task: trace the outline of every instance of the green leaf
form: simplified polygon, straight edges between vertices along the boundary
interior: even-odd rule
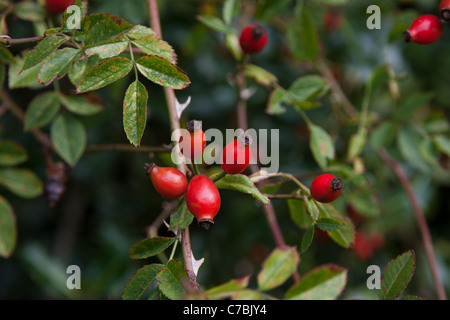
[[[316,200],[314,200],[310,198],[305,198],[304,201],[305,207],[307,212],[313,221],[316,221],[319,217],[319,209],[315,201]]]
[[[110,43],[93,46],[85,50],[85,52],[88,56],[97,55],[102,59],[106,59],[118,56],[120,54],[128,47],[128,42],[126,41],[117,40],[117,41]]]
[[[0,62],[6,64],[12,63],[15,61],[15,57],[14,56],[11,52],[11,51],[4,47],[0,47]]]
[[[362,153],[367,142],[367,132],[365,128],[361,128],[357,133],[353,134],[350,138],[350,140],[347,155],[347,159],[348,161],[352,161]]]
[[[127,36],[131,39],[139,39],[151,36],[156,36],[156,33],[150,28],[146,26],[140,25],[135,25],[135,26],[126,32]]]
[[[232,301],[233,300],[245,300],[249,301],[260,300],[276,300],[276,298],[270,296],[264,293],[254,290],[248,289],[244,289],[237,292],[231,296]]]
[[[329,300],[336,299],[341,293],[345,287],[347,278],[347,270],[337,265],[331,264],[319,267],[311,271],[302,277],[300,281],[288,290],[285,297],[286,299],[295,300]]]
[[[27,169],[19,168],[2,168],[0,171],[0,184],[2,185],[16,195],[20,197],[28,199],[35,198],[39,196],[43,193],[43,185],[41,181],[34,172]]]
[[[283,106],[283,102],[284,102],[289,99],[288,94],[284,89],[277,88],[271,91],[268,102],[268,104],[265,112],[271,115],[277,115],[282,114],[286,112],[286,108]]]
[[[184,195],[180,200],[176,208],[172,214],[170,216],[170,227],[169,229],[170,231],[178,229],[183,229],[190,225],[192,223],[194,216],[188,211],[185,199]]]
[[[63,49],[55,51],[46,58],[40,70],[38,75],[38,79],[41,84],[47,84],[51,83],[55,79],[59,79],[63,77],[67,73],[72,62],[81,50],[73,48],[63,48]]]
[[[163,251],[171,245],[175,240],[175,238],[163,237],[153,237],[155,238],[150,238],[142,240],[133,245],[129,251],[130,258],[135,259],[144,259],[158,254]]]
[[[328,204],[320,204],[319,207],[320,214],[320,218],[329,218],[334,219],[342,223],[340,227],[334,230],[327,232],[331,239],[336,243],[342,247],[346,248],[350,248],[354,242],[355,230],[354,226],[352,222],[349,218],[345,218],[340,215],[332,205]]]
[[[341,227],[343,224],[341,221],[333,218],[329,218],[325,217],[323,218],[319,218],[316,222],[316,226],[320,229],[324,231],[333,231]]]
[[[148,94],[147,90],[143,84],[137,80],[131,83],[126,92],[123,104],[123,125],[128,139],[134,146],[139,146],[147,121],[147,108]]]
[[[155,279],[158,274],[165,266],[161,264],[150,264],[152,265],[147,265],[141,268],[131,277],[126,285],[122,294],[122,300],[139,300],[145,292]]]
[[[23,20],[34,22],[39,22],[45,19],[45,15],[46,15],[44,8],[44,7],[35,2],[29,1],[22,1],[24,2],[19,2],[14,8],[13,12],[18,17]]]
[[[264,291],[272,289],[282,284],[295,272],[300,259],[299,255],[294,247],[288,247],[284,249],[277,248],[273,250],[267,259],[263,262],[262,270],[258,273],[257,277],[258,289]]]
[[[262,0],[258,2],[258,6],[255,7],[256,11],[255,18],[259,21],[270,21],[276,16],[277,16],[283,12],[287,8],[291,1],[289,0],[279,0],[275,1],[271,0]]]
[[[249,283],[249,276],[238,279],[232,279],[225,283],[215,287],[208,289],[205,293],[208,299],[220,299],[224,298],[229,297],[239,292],[247,287]]]
[[[396,129],[395,125],[391,122],[387,121],[382,123],[371,133],[369,140],[370,145],[371,144],[373,148],[377,149],[384,146],[388,146],[392,141],[394,141],[396,133]]]
[[[251,78],[258,83],[264,86],[269,87],[274,84],[278,81],[276,76],[275,75],[260,67],[256,65],[252,64],[247,64],[246,63],[244,73],[245,71],[246,76]]]
[[[217,188],[222,189],[227,189],[236,191],[252,195],[255,198],[265,204],[269,203],[269,199],[265,196],[261,194],[259,190],[251,180],[245,175],[239,174],[233,175],[226,175],[221,179],[215,182]]]
[[[314,22],[314,20],[307,8],[303,6],[298,17],[288,23],[287,38],[289,45],[295,58],[301,61],[314,60],[318,57],[320,50],[317,31]]]
[[[318,164],[322,168],[326,168],[328,160],[333,160],[335,156],[335,151],[332,139],[325,130],[318,126],[310,123],[308,125],[310,132],[310,148],[314,158]]]
[[[71,112],[76,114],[85,116],[92,115],[96,114],[103,110],[103,106],[101,104],[92,102],[88,99],[90,98],[86,95],[74,96],[69,96],[60,94],[59,97],[61,103],[65,108]]]
[[[243,53],[240,45],[238,36],[233,32],[228,32],[225,36],[225,45],[231,53],[235,59],[237,61],[241,61]]]
[[[7,200],[0,195],[0,256],[4,258],[8,258],[12,253],[16,245],[17,237],[17,231],[16,220],[13,209]]]
[[[186,74],[179,68],[173,64],[169,61],[161,57],[154,55],[148,55],[137,59],[136,64],[138,69],[145,77],[151,81],[156,83],[162,86],[174,89],[182,89],[186,87],[190,84],[190,81]]]
[[[369,190],[365,192],[355,192],[349,195],[348,202],[356,211],[364,216],[374,218],[378,217],[380,214],[380,208],[379,204],[375,201],[373,192]]]
[[[24,162],[28,159],[28,155],[26,150],[20,145],[13,141],[9,140],[5,140],[1,139],[0,142],[0,165],[5,166],[10,166],[17,165]]]
[[[89,70],[90,70],[100,62],[100,57],[97,55],[93,55],[89,57],[86,57],[88,58],[82,57],[81,59],[74,61],[74,63],[70,66],[68,76],[70,81],[77,87],[79,83],[82,78],[87,72]]]
[[[328,91],[328,85],[326,80],[316,75],[307,75],[299,78],[295,81],[291,85],[288,90],[291,100],[294,99],[294,101],[312,101],[321,97]]]
[[[202,15],[204,16],[198,16],[198,20],[205,25],[210,28],[216,31],[223,33],[227,33],[232,30],[225,24],[223,20],[214,16]]]
[[[85,41],[84,39],[83,45],[85,48],[90,46],[104,44],[119,37],[123,33],[131,29],[133,26],[120,17],[108,14],[100,13],[101,20],[94,24],[92,26],[86,34]]]
[[[53,121],[51,128],[51,139],[55,147],[56,152],[71,166],[75,166],[84,151],[86,144],[86,133],[83,124],[75,117],[67,113],[62,113]]]
[[[315,225],[313,224],[306,229],[306,231],[302,237],[301,242],[301,250],[299,250],[303,253],[308,249],[312,242],[314,235],[314,233]]]
[[[155,35],[144,37],[134,40],[132,40],[132,44],[141,50],[148,55],[156,55],[161,57],[169,61],[174,62],[176,61],[176,55],[172,47],[166,42],[160,39]]]
[[[402,101],[399,108],[395,113],[396,119],[401,120],[406,120],[410,119],[413,115],[430,101],[432,95],[428,93],[414,93],[407,96],[404,101]]]
[[[313,222],[312,218],[311,217],[306,210],[305,206],[305,202],[303,200],[295,199],[288,199],[287,202],[291,219],[301,228],[308,228]]]
[[[230,26],[233,20],[239,13],[240,6],[239,5],[239,1],[237,0],[227,0],[224,2],[223,9],[223,19],[226,25]]]
[[[354,241],[354,237],[355,233],[354,226],[350,219],[346,218],[345,217],[342,221],[343,224],[337,229],[328,232],[328,234],[333,241],[339,245],[345,248],[350,248]]]
[[[120,79],[127,75],[132,69],[133,65],[132,61],[126,58],[120,57],[116,57],[102,62],[96,65],[86,72],[78,84],[77,88],[77,92],[79,93],[96,90],[100,88],[104,87]]]
[[[32,67],[43,61],[51,54],[57,50],[68,38],[62,36],[56,35],[52,35],[47,37],[40,41],[34,49],[27,54],[25,61],[21,69],[23,71]]]
[[[447,137],[443,135],[435,135],[437,136],[433,136],[432,140],[436,147],[443,153],[449,156],[450,156],[450,138]]]
[[[415,168],[425,173],[429,172],[430,168],[428,164],[416,146],[420,145],[423,139],[422,136],[410,127],[402,127],[397,134],[397,143],[399,150],[405,161]]]
[[[33,98],[33,99],[29,104],[25,114],[24,125],[24,130],[28,131],[34,128],[38,128],[43,126],[49,123],[54,118],[58,111],[60,107],[59,95],[52,91],[48,91],[40,94]]]
[[[189,281],[188,277],[184,269],[183,265],[179,262],[177,260],[173,259],[159,272],[156,278],[160,281],[159,287],[163,294],[167,296],[170,300],[180,300],[185,296],[186,292],[183,285],[184,283]]]
[[[410,250],[398,256],[393,260],[389,263],[384,272],[381,281],[381,289],[378,293],[380,299],[385,300],[391,300],[395,299],[403,293],[410,281],[414,273],[415,267],[415,255],[413,250]]]
[[[35,66],[21,72],[22,67],[24,62],[25,62],[26,56],[22,58],[17,57],[14,62],[10,64],[8,76],[8,84],[10,89],[25,88],[42,88],[43,86],[39,83],[38,79],[38,75],[42,65],[44,62],[39,63]]]

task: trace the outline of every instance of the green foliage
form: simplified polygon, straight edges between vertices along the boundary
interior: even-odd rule
[[[384,272],[381,284],[381,289],[379,292],[379,298],[383,300],[390,300],[395,299],[401,295],[407,286],[411,279],[413,275],[415,267],[415,256],[414,251],[407,251],[397,257],[389,263]]]
[[[296,249],[291,247],[292,248],[279,249],[275,249],[264,262],[262,266],[262,270],[258,274],[257,278],[258,284],[258,289],[262,291],[266,291],[277,287],[283,283],[295,272],[300,259]]]
[[[450,143],[447,98],[448,69],[447,40],[428,46],[401,43],[401,34],[423,8],[423,4],[407,4],[415,10],[406,10],[397,3],[382,0],[382,31],[365,28],[367,3],[343,0],[294,1],[257,1],[249,12],[242,0],[227,0],[220,2],[201,1],[195,6],[186,1],[160,3],[164,41],[150,26],[146,2],[104,1],[75,0],[81,11],[81,29],[70,29],[70,13],[50,17],[40,1],[2,2],[0,33],[11,35],[0,37],[1,120],[0,129],[0,256],[14,262],[0,269],[0,282],[7,284],[0,291],[0,297],[8,297],[8,289],[14,287],[15,296],[73,298],[78,296],[66,289],[63,261],[79,261],[84,264],[82,298],[163,299],[343,299],[364,296],[386,300],[422,298],[404,293],[406,288],[433,296],[425,258],[419,259],[422,244],[404,188],[381,155],[386,151],[407,174],[406,180],[429,221],[440,269],[449,262],[447,230]],[[279,173],[270,174],[253,166],[240,175],[212,175],[215,169],[205,163],[185,167],[188,179],[198,170],[214,178],[222,199],[218,220],[208,231],[198,229],[183,197],[174,200],[162,199],[149,186],[148,178],[142,172],[142,164],[150,160],[170,167],[172,122],[183,124],[192,117],[203,121],[206,127],[222,130],[244,126],[280,129],[279,154]],[[315,175],[326,172],[341,177],[345,185],[339,199],[329,205],[312,200],[308,186]],[[240,29],[248,23],[259,23],[267,29],[270,41],[264,51],[256,55],[244,55],[239,44]],[[397,254],[399,246],[404,253],[392,260],[384,270],[379,291],[368,291],[364,271],[369,264],[379,265]],[[382,239],[366,260],[360,260],[356,234],[382,233]],[[66,193],[60,205],[50,211],[43,199],[55,185]],[[190,227],[192,267],[187,265],[182,231]],[[165,92],[175,91],[176,110],[167,110]],[[58,174],[51,170],[56,163],[69,166]],[[330,13],[343,20],[330,27]],[[195,275],[202,292],[191,291]],[[12,285],[8,273],[15,273],[11,278],[22,280]],[[52,253],[41,246],[41,242],[55,249]],[[30,279],[22,279],[22,272],[30,273]],[[263,215],[263,207],[274,210]],[[20,288],[31,287],[27,294]],[[18,265],[25,270],[12,270]]]
[[[347,269],[334,265],[325,265],[315,269],[306,274],[297,284],[290,288],[286,294],[286,299],[295,300],[327,300],[336,299],[342,292],[345,286],[347,279]]]

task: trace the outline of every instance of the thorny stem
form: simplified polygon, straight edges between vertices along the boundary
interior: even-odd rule
[[[407,175],[401,165],[393,158],[388,153],[385,148],[380,148],[378,152],[384,163],[390,167],[394,172],[397,178],[401,184],[410,202],[422,236],[422,241],[434,281],[438,298],[441,300],[446,300],[446,295],[440,275],[437,264],[429,228],[425,218],[424,213],[421,208],[419,202]]]
[[[189,278],[189,282],[191,286],[197,293],[201,293],[193,267],[192,260],[192,253],[189,234],[189,226],[184,229],[180,230],[180,234],[185,268]],[[176,110],[174,90],[166,87],[164,87],[164,91],[166,98],[172,132],[180,129],[180,125]],[[157,0],[147,0],[151,27],[159,37],[162,40],[162,35]],[[178,165],[178,169],[184,173],[186,172],[185,164]]]

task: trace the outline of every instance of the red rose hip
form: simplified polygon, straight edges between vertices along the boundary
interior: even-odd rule
[[[207,229],[214,223],[213,219],[217,214],[220,208],[221,202],[220,194],[214,182],[208,177],[204,175],[195,175],[189,182],[186,193],[186,205],[189,210],[196,218],[200,227]]]
[[[437,17],[433,15],[427,14],[428,15],[423,15],[414,20],[409,29],[404,32],[403,35],[405,42],[414,42],[421,45],[425,45],[433,43],[437,41],[441,37],[443,30],[443,26],[441,20]]]
[[[266,45],[267,41],[267,33],[264,27],[260,25],[256,24],[251,24],[243,29],[240,36],[239,41],[241,47],[243,51],[248,54],[255,54],[263,50]]]
[[[45,5],[47,10],[50,14],[55,15],[59,14],[65,11],[74,1],[75,0],[45,0]]]
[[[171,199],[176,199],[180,197],[185,194],[187,188],[188,182],[186,176],[179,170],[175,168],[171,167],[160,167],[153,163],[149,164],[145,164],[144,168],[147,174],[151,180],[154,187],[157,192],[162,196]]]
[[[340,194],[343,187],[343,183],[341,179],[330,174],[322,174],[314,179],[310,187],[310,191],[312,198],[319,202],[326,203],[332,202],[338,198]]]
[[[237,174],[243,172],[248,166],[250,162],[251,156],[251,151],[250,147],[252,140],[250,136],[243,134],[235,140],[227,144],[222,151],[221,166],[224,171],[229,174]]]
[[[201,122],[194,120],[190,120],[192,121],[187,122],[187,129],[190,135],[186,136],[181,136],[179,141],[181,150],[181,153],[192,160],[196,159],[201,157],[205,148],[206,144],[206,137],[204,133],[201,128]],[[186,138],[186,141],[183,139]]]
[[[439,7],[439,11],[442,19],[448,22],[450,22],[450,0],[442,0]]]

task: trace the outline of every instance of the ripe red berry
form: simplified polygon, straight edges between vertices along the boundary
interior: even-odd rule
[[[59,14],[65,11],[69,5],[70,6],[74,1],[75,0],[46,0],[45,5],[47,10],[50,14],[55,15]]]
[[[202,156],[204,149],[206,145],[206,137],[204,133],[201,128],[201,122],[194,120],[190,120],[192,121],[187,122],[187,130],[189,131],[189,135],[184,137],[187,139],[185,141],[182,135],[179,140],[181,153],[192,160],[199,158]]]
[[[325,28],[328,32],[332,32],[336,31],[340,29],[344,21],[344,16],[340,13],[329,10],[329,11],[325,12],[324,16],[323,17],[323,24]]]
[[[370,241],[366,236],[366,235],[361,232],[356,232],[355,234],[353,246],[353,250],[355,254],[359,259],[364,261],[368,260],[373,256],[374,250],[374,249]]]
[[[443,26],[441,20],[437,17],[433,15],[427,14],[428,15],[423,15],[414,20],[409,29],[404,32],[403,35],[405,42],[414,42],[418,44],[424,45],[434,43],[440,38],[443,31]]]
[[[448,22],[450,22],[450,0],[442,0],[439,7],[440,14],[442,19]]]
[[[189,210],[197,219],[199,226],[207,230],[214,222],[213,220],[220,208],[221,202],[219,191],[213,181],[208,177],[204,175],[195,175],[189,182],[186,193],[186,205]]]
[[[355,234],[353,246],[353,250],[356,256],[361,260],[368,260],[372,257],[376,250],[381,249],[384,245],[385,239],[383,234],[379,232],[373,232],[370,234],[366,234],[361,231],[357,231]]]
[[[333,201],[337,199],[340,194],[343,187],[343,183],[341,179],[330,174],[322,174],[314,179],[310,187],[310,191],[311,195],[316,201],[324,203],[328,203]]]
[[[251,157],[251,150],[250,145],[252,141],[251,137],[242,133],[237,139],[227,144],[222,151],[221,166],[224,171],[229,174],[237,174],[242,172],[248,167]]]
[[[251,24],[243,29],[240,36],[239,41],[241,47],[243,51],[248,54],[254,54],[259,52],[263,50],[266,45],[267,41],[267,33],[264,27],[260,25],[256,24]]]
[[[157,192],[164,197],[174,199],[181,197],[186,191],[188,183],[186,176],[179,170],[175,168],[171,167],[160,167],[153,163],[149,164],[145,164],[144,168],[147,174],[151,180],[154,187]]]

